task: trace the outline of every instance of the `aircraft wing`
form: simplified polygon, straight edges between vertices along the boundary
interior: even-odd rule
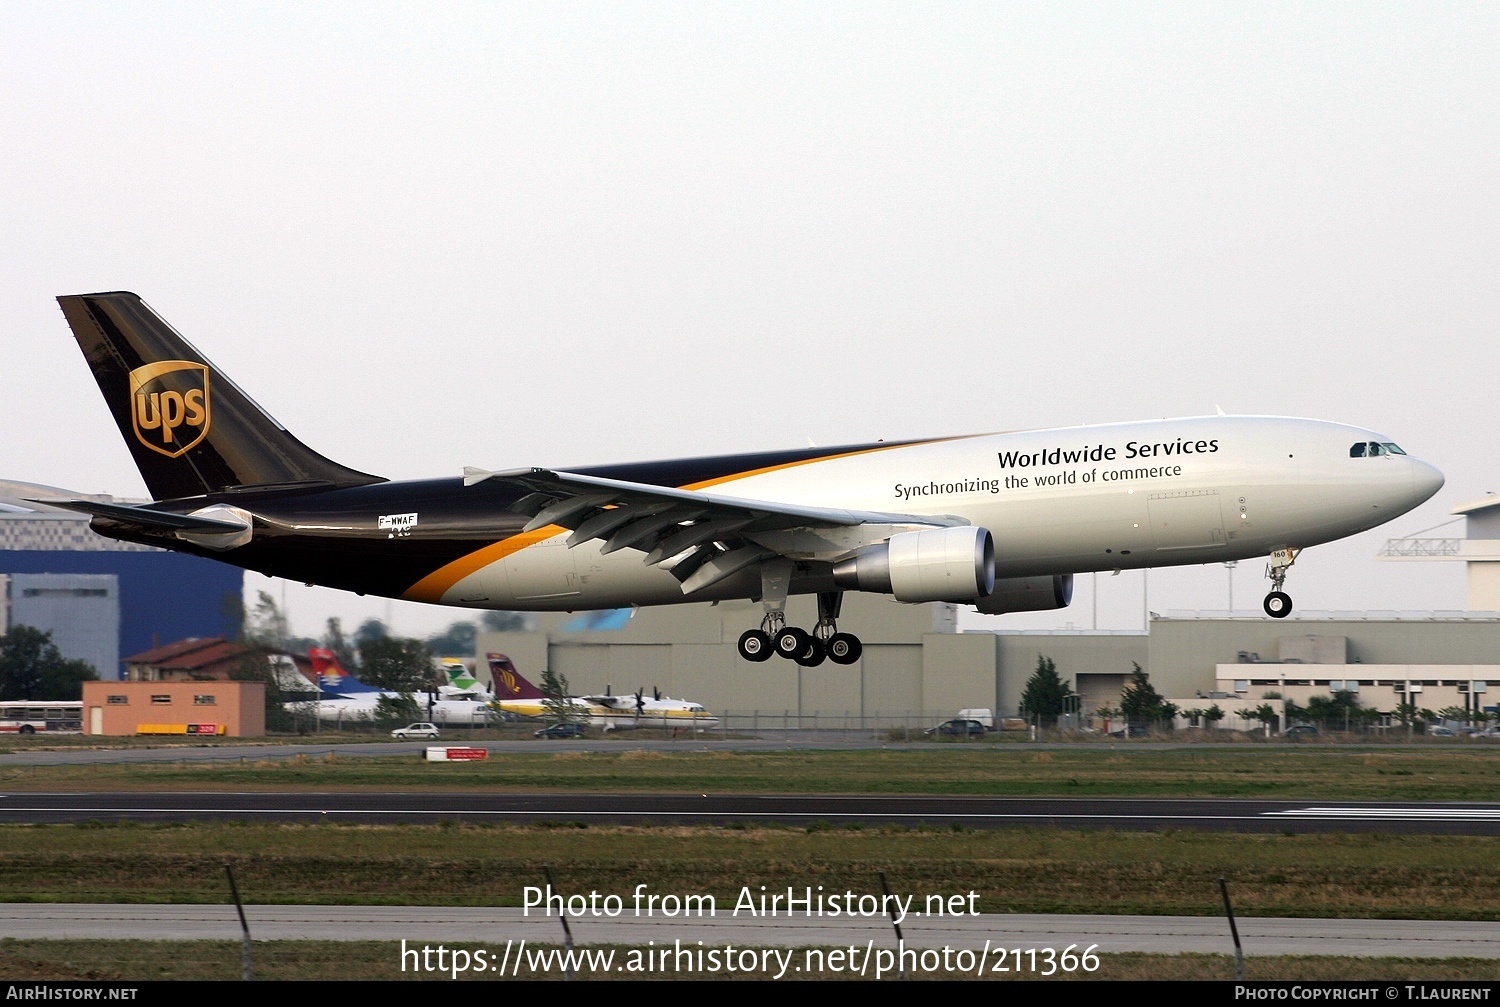
[[[553,524],[573,530],[566,543],[570,548],[594,539],[602,539],[601,555],[628,548],[643,551],[646,564],[668,568],[688,595],[758,562],[775,557],[830,561],[903,530],[968,524],[962,518],[848,510],[771,502],[539,468],[493,471],[465,468],[466,486],[496,480],[530,491],[513,508],[532,517],[523,530],[530,531]]]

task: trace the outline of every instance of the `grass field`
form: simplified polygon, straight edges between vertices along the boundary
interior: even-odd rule
[[[874,893],[882,870],[898,894],[977,893],[983,912],[1033,912],[1219,915],[1218,876],[1230,878],[1238,913],[1269,916],[1500,919],[1500,841],[1488,837],[1264,834],[919,828],[548,827],[539,825],[297,825],[202,823],[153,826],[0,826],[0,888],[5,901],[222,903],[228,900],[223,865],[232,862],[245,900],[259,903],[519,905],[523,886],[541,884],[543,864],[552,866],[560,891],[628,894],[640,882],[659,892],[712,894],[731,905],[741,886],[817,886]]]
[[[1500,748],[1377,751],[1324,748],[1204,750],[1109,750],[1026,751],[1011,747],[955,746],[951,748],[838,751],[659,751],[498,753],[481,762],[428,764],[415,755],[296,757],[272,760],[9,767],[0,773],[0,785],[10,791],[443,789],[583,791],[1112,796],[1272,797],[1280,798],[1490,801],[1500,799]]]
[[[235,941],[29,940],[0,939],[0,980],[235,980],[241,977],[241,944]],[[386,980],[419,979],[450,981],[450,974],[401,972],[397,942],[268,941],[255,943],[253,957],[255,980]],[[1500,980],[1500,961],[1489,959],[1428,959],[1266,956],[1246,959],[1247,980]],[[1053,976],[1057,979],[1131,980],[1136,979],[1231,980],[1235,973],[1231,956],[1203,955],[1106,954],[1095,972]],[[622,972],[579,975],[584,979],[769,979],[767,974],[734,972],[703,975],[645,974]],[[840,972],[789,972],[789,978],[857,979],[861,976]],[[541,972],[522,966],[517,979],[562,979],[559,971]],[[961,973],[917,974],[910,978],[972,978]],[[460,981],[498,978],[494,973],[460,974]],[[988,974],[992,979],[1035,978],[1028,973]],[[793,960],[799,968],[809,961],[804,949],[795,949]],[[624,960],[629,949],[615,948],[617,962]]]

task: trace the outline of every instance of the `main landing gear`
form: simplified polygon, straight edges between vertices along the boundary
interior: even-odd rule
[[[1294,564],[1300,549],[1289,548],[1272,552],[1266,575],[1271,579],[1272,589],[1263,600],[1263,608],[1268,616],[1279,619],[1287,617],[1293,609],[1292,598],[1282,590],[1289,568]]]
[[[814,667],[828,660],[841,665],[849,665],[860,659],[863,645],[855,635],[838,632],[836,622],[841,605],[842,592],[823,592],[818,595],[819,621],[812,633],[785,625],[785,590],[777,581],[776,570],[768,574],[763,571],[763,602],[767,609],[760,628],[747,631],[738,639],[739,655],[750,662],[763,662],[776,655],[795,661],[799,666]]]

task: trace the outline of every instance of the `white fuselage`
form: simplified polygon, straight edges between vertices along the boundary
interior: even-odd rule
[[[572,697],[568,700],[578,720],[605,731],[648,729],[680,729],[700,731],[718,727],[719,719],[698,704],[669,698],[657,699],[642,698],[639,705],[633,696],[627,694],[620,696],[594,696]],[[543,699],[527,700],[501,700],[496,704],[503,710],[528,719],[545,719],[550,712]]]
[[[1330,422],[1274,417],[1212,416],[974,436],[871,450],[751,473],[714,485],[715,493],[740,499],[919,516],[953,515],[993,533],[998,578],[1206,563],[1263,556],[1282,548],[1302,548],[1349,536],[1384,523],[1427,500],[1443,483],[1435,467],[1401,453],[1351,458],[1351,444],[1391,440],[1372,431]],[[574,609],[687,602],[677,580],[630,549],[601,556],[599,539],[568,549],[561,531],[477,570],[452,585],[441,599],[447,605],[482,597],[487,608]],[[859,542],[827,542],[811,532],[806,555],[821,557]],[[702,598],[749,596],[750,591],[727,584]]]
[[[438,699],[432,702],[430,712],[426,693],[417,693],[414,697],[422,716],[438,725],[484,726],[492,722],[493,718],[485,702],[470,700]],[[345,698],[325,698],[316,700],[319,720],[331,724],[352,724],[367,723],[375,721],[377,697],[372,694]],[[391,698],[397,697],[397,693],[386,693]],[[289,708],[298,704],[288,704]]]

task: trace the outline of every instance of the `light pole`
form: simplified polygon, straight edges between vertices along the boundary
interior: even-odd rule
[[[1238,562],[1237,560],[1224,561],[1224,565],[1228,573],[1228,610],[1232,617],[1234,611],[1233,596],[1233,574]]]
[[[1149,568],[1143,568],[1143,629],[1149,633]]]

